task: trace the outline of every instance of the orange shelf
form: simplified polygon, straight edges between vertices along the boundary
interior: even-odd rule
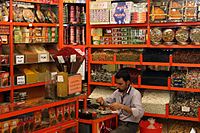
[[[149,25],[146,23],[134,23],[130,24],[92,24],[90,25],[92,29],[93,28],[103,28],[116,27],[146,27]]]
[[[94,85],[107,86],[115,86],[111,83],[107,83],[101,82],[89,82],[89,85]]]
[[[158,66],[156,65],[161,66],[170,66],[170,63],[166,63],[158,62],[141,62],[141,65],[153,65]]]
[[[74,102],[79,98],[75,97],[73,98],[69,98],[64,100],[53,102],[39,106],[37,106],[21,110],[11,112],[3,114],[0,114],[0,119],[3,119],[15,116],[24,114],[40,110],[46,108],[48,108],[58,106],[64,104],[72,102]]]
[[[18,86],[14,86],[14,90],[22,89],[29,88],[33,87],[42,86],[48,83],[49,82],[41,82],[33,84],[29,84]]]
[[[119,64],[130,65],[140,65],[140,62],[135,62],[129,61],[131,62],[125,61],[116,61],[115,64]]]
[[[138,88],[149,89],[162,90],[168,90],[170,89],[166,86],[156,86],[146,85],[142,85]]]
[[[62,129],[65,129],[79,125],[78,124],[78,122],[73,120],[69,120],[71,121],[62,122],[57,124],[53,126],[50,126],[50,127],[35,131],[32,133],[43,133],[48,131],[48,132]]]
[[[0,22],[0,25],[5,25],[6,26],[7,25],[8,26],[12,23],[8,22]]]
[[[43,4],[47,4],[54,5],[58,5],[58,3],[54,3],[46,2],[38,2],[40,1],[36,2],[38,1],[28,0],[16,0],[14,1],[21,2],[34,3]]]
[[[4,88],[0,88],[0,92],[10,91],[12,89],[10,87],[6,87]]]
[[[200,64],[193,64],[179,63],[172,63],[172,66],[176,66],[189,67],[200,67]]]
[[[180,88],[176,87],[172,87],[169,89],[175,91],[179,91],[192,92],[200,92],[200,89],[186,88]]]
[[[64,44],[63,47],[67,47],[80,48],[86,48],[86,45],[72,45]]]
[[[32,27],[33,26],[40,27],[38,26],[49,27],[55,27],[60,25],[56,23],[52,24],[54,23],[34,23],[20,22],[13,22],[13,25],[16,26],[27,26]]]
[[[166,114],[158,114],[146,113],[145,111],[144,116],[153,117],[164,118],[168,118]]]
[[[90,64],[115,64],[115,62],[113,61],[91,61]]]
[[[199,122],[199,118],[188,117],[180,116],[175,116],[169,115],[168,118],[173,119],[181,120],[194,121]]]
[[[148,25],[153,26],[159,27],[162,26],[168,26],[166,27],[173,26],[177,26],[175,27],[180,26],[196,26],[200,25],[200,22],[179,22],[181,23],[173,22],[169,22],[165,23],[151,23]]]
[[[146,48],[149,47],[145,44],[117,44],[119,45],[114,44],[110,44],[104,45],[106,44],[96,45],[90,44],[90,46],[88,47],[95,48],[117,48],[115,49],[120,48]]]
[[[169,45],[171,46],[163,45],[154,46],[156,45],[150,45],[149,48],[164,48],[168,49],[179,48],[200,48],[200,46],[198,45],[184,45],[186,46],[182,45]]]

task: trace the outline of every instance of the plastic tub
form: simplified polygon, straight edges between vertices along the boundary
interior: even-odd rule
[[[148,129],[146,128],[150,125],[149,121],[141,121],[139,125],[140,127],[140,133],[162,133],[162,124],[154,122],[156,123],[154,123],[155,129]]]

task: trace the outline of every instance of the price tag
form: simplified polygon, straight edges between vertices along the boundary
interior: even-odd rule
[[[25,83],[25,76],[17,76],[17,85],[24,85]]]
[[[16,55],[16,64],[24,64],[24,55]]]
[[[63,56],[57,56],[58,62],[61,63],[65,63]]]
[[[51,80],[57,79],[56,78],[57,72],[51,72]]]
[[[57,82],[64,82],[64,79],[62,75],[58,75],[57,78]]]
[[[39,54],[39,62],[48,62],[48,54]]]
[[[30,23],[29,26],[30,27],[34,26]]]
[[[182,112],[190,112],[190,107],[184,106],[182,106]]]
[[[72,54],[74,55],[70,55],[70,62],[76,62],[76,54]]]

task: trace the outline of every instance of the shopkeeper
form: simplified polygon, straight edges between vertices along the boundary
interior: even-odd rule
[[[119,114],[119,125],[116,129],[111,131],[111,133],[135,133],[137,132],[139,123],[144,113],[144,110],[142,106],[141,95],[141,93],[137,90],[131,86],[131,82],[129,73],[126,68],[122,68],[116,73],[115,78],[116,86],[117,90],[109,97],[105,99],[104,99],[101,97],[97,99],[97,102],[101,105],[109,106],[112,110],[117,110]]]

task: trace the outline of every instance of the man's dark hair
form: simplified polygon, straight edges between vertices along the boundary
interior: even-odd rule
[[[130,82],[130,75],[128,71],[126,71],[128,70],[123,68],[121,69],[115,74],[115,78],[118,79],[122,78],[125,82],[129,80]]]

